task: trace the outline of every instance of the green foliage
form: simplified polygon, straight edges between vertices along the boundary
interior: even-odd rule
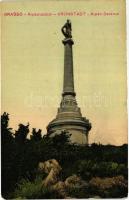
[[[83,188],[73,187],[74,188],[69,188],[67,189],[67,193],[68,193],[70,197],[75,198],[80,198],[78,199],[83,198],[86,199],[84,198],[89,198],[89,196],[88,189],[84,187]]]
[[[92,194],[98,195],[102,198],[119,198],[126,197],[127,195],[128,190],[127,181],[123,176],[114,176],[116,177],[108,178],[110,177],[105,178],[95,177],[97,178],[92,178],[89,183],[89,193]]]
[[[119,186],[120,187],[116,186],[113,186],[112,188],[105,190],[100,190],[97,188],[89,186],[88,188],[78,188],[74,187],[76,188],[71,188],[67,191],[70,197],[71,196],[73,198],[80,198],[78,199],[82,198],[86,199],[87,198],[118,198],[127,197],[127,189],[124,188]]]
[[[1,117],[1,126],[3,130],[8,128],[9,116],[9,114],[5,112],[4,112],[2,116]]]
[[[13,135],[11,131],[13,129],[9,128],[8,129],[9,123],[9,114],[5,112],[4,112],[2,116],[1,117],[1,136],[2,146],[4,143],[8,143],[12,142],[13,138]]]
[[[68,132],[64,131],[62,131],[61,134],[54,135],[56,136],[54,137],[53,138],[53,145],[56,145],[57,148],[61,148],[62,147],[66,144],[70,143],[70,136],[71,136]]]
[[[111,177],[119,175],[123,175],[126,180],[128,176],[127,163],[127,153],[128,145],[125,144],[119,147],[114,146],[110,145],[93,144],[89,147],[90,146],[82,146],[70,143],[70,134],[64,131],[60,134],[53,137],[46,135],[42,137],[41,130],[36,131],[36,129],[33,129],[30,139],[27,139],[27,135],[29,134],[29,124],[26,125],[20,124],[18,129],[13,136],[12,130],[9,126],[9,115],[5,112],[1,117],[1,139],[2,149],[1,147],[2,155],[2,164],[1,168],[2,172],[2,194],[4,198],[8,198],[8,193],[13,193],[15,189],[17,184],[22,179],[26,180],[24,184],[21,184],[23,189],[25,184],[27,185],[29,191],[30,184],[33,189],[34,190],[30,192],[34,195],[33,191],[39,190],[35,186],[36,182],[37,184],[41,181],[35,180],[38,173],[37,171],[38,163],[43,162],[50,159],[56,159],[61,165],[63,169],[61,175],[62,180],[65,180],[69,175],[76,174],[82,177],[82,179],[89,181],[92,177]],[[76,188],[71,190],[71,194],[73,193],[75,197],[79,198],[78,188]],[[83,198],[84,190],[80,191],[80,197]],[[107,192],[109,196],[113,195],[113,190]],[[89,193],[99,194],[94,191],[90,192],[91,188],[89,188]],[[41,191],[42,197],[44,193],[47,197],[47,192]],[[119,193],[118,189],[114,189],[115,193]],[[22,191],[18,189],[17,191]],[[122,194],[124,193],[124,188]],[[50,194],[48,191],[48,196]]]
[[[37,142],[41,140],[42,138],[41,131],[43,130],[39,129],[37,132],[35,128],[33,128],[32,131],[32,135],[30,136],[31,140],[32,141],[33,141]]]
[[[15,190],[14,195],[15,198],[28,198],[26,199],[30,198],[28,199],[32,198],[35,198],[37,193],[39,193],[40,195],[42,186],[41,182],[42,183],[40,179],[36,179],[33,183],[28,180],[20,180],[22,181],[18,184],[18,188]]]
[[[91,178],[92,177],[96,176],[103,177],[110,177],[122,174],[125,175],[124,171],[125,172],[127,172],[127,168],[125,164],[119,164],[115,162],[98,162],[90,160],[82,160],[78,162],[78,169],[77,167],[78,175],[79,173],[82,177],[82,178],[86,180]]]
[[[2,185],[1,189],[2,191],[2,195],[3,195],[7,192],[5,191],[9,191],[10,187],[11,184],[15,184],[15,180],[14,170],[12,170],[14,166],[13,162],[12,162],[15,155],[14,140],[13,135],[11,131],[12,129],[8,127],[9,125],[9,114],[5,112],[4,112],[2,116],[1,117],[1,177]]]
[[[18,186],[13,195],[13,198],[18,199],[46,199],[57,198],[61,198],[61,196],[54,190],[50,189],[50,187],[43,187],[42,184],[42,179],[39,177],[38,177],[33,181],[35,182],[31,182],[28,180],[22,180],[18,185]]]
[[[19,123],[19,128],[18,129],[15,133],[15,140],[19,143],[24,143],[26,140],[27,136],[29,132],[29,122],[28,125],[24,126],[26,125],[20,124]]]

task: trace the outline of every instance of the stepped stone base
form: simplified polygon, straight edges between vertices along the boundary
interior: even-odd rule
[[[61,131],[65,130],[69,132],[71,134],[71,138],[70,138],[72,143],[83,144],[88,144],[88,130],[89,132],[88,128],[89,126],[86,122],[79,120],[69,120],[71,119],[67,120],[66,119],[64,120],[58,120],[57,119],[53,120],[53,121],[49,123],[48,128],[47,126],[48,133],[50,136],[54,136],[56,134],[60,134],[61,132]]]
[[[82,117],[80,109],[77,105],[75,97],[74,98],[69,96],[69,101],[67,101],[68,99],[68,95],[66,101],[66,97],[63,97],[60,106],[60,108],[58,108],[58,112],[56,118],[49,123],[47,127],[47,134],[51,136],[53,136],[56,134],[60,134],[61,132],[61,131],[65,130],[71,134],[71,142],[73,143],[84,144],[88,144],[88,132],[89,132],[91,128],[91,124],[87,118]],[[72,101],[72,105],[71,103]]]

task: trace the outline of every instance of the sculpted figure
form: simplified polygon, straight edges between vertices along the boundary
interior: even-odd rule
[[[64,25],[61,30],[62,32],[66,39],[67,38],[72,38],[71,31],[72,33],[71,21],[68,19],[66,23]]]

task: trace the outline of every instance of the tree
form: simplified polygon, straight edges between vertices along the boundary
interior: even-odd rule
[[[65,131],[61,131],[61,133],[56,135],[52,138],[54,146],[56,145],[57,149],[59,147],[60,148],[64,146],[65,144],[69,144],[70,143],[70,139],[71,133],[70,135],[67,131],[63,130]]]
[[[11,133],[12,128],[9,128],[9,114],[5,112],[4,112],[2,116],[1,117],[1,173],[2,189],[1,187],[2,192],[2,196],[6,197],[5,196],[6,192],[12,187],[10,187],[13,183],[13,178],[14,176],[13,171],[14,173],[13,169],[14,153],[13,155],[14,149],[14,139],[12,131]]]
[[[19,124],[19,128],[18,129],[15,133],[15,141],[19,143],[24,143],[26,141],[28,133],[29,133],[29,122],[27,125]]]
[[[9,114],[5,112],[4,112],[2,116],[1,117],[1,138],[2,146],[6,143],[7,143],[11,140],[13,139],[13,133],[11,132],[12,128],[8,128],[9,124]]]
[[[33,127],[32,131],[32,135],[30,137],[31,140],[36,142],[41,140],[42,139],[42,135],[41,134],[42,130],[40,128],[37,132],[35,127],[34,129]]]

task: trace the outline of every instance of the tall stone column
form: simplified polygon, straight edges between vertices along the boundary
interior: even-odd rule
[[[77,104],[75,96],[76,96],[76,94],[74,88],[74,83],[73,62],[73,57],[72,46],[74,43],[72,39],[71,30],[71,24],[69,20],[67,20],[67,21],[63,27],[62,26],[62,31],[65,37],[66,38],[62,41],[64,45],[64,71],[63,90],[62,97],[60,105],[55,119],[50,122],[47,127],[47,134],[51,136],[54,136],[55,134],[59,134],[64,130],[68,131],[71,135],[71,142],[73,142],[81,144],[88,144],[88,134],[91,128],[91,124],[88,119],[82,116],[80,109]]]
[[[63,95],[67,95],[70,94],[74,96],[75,96],[74,87],[74,82],[73,67],[73,59],[72,46],[74,43],[72,39],[70,38],[66,39],[63,40],[64,48],[64,76],[63,91]]]

